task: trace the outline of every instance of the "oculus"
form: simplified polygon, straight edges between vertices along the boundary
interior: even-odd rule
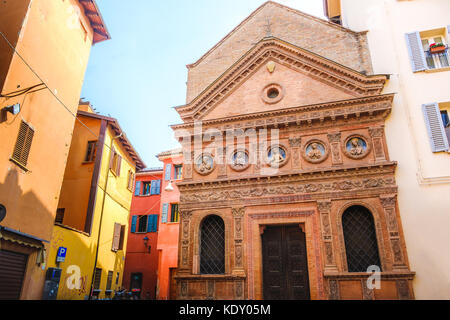
[[[284,96],[284,91],[282,87],[278,84],[273,83],[268,85],[262,90],[261,97],[264,102],[268,104],[274,104],[280,101]]]
[[[211,154],[207,153],[203,153],[196,158],[194,165],[195,170],[200,174],[205,175],[210,173],[214,168],[214,160]]]

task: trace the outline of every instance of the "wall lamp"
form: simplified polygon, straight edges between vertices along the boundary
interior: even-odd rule
[[[164,190],[170,192],[174,190],[173,186],[172,185],[170,180],[169,183]]]
[[[20,111],[21,108],[20,103],[16,103],[18,104],[11,105],[4,108],[2,109],[5,110],[7,112],[9,112],[14,115],[17,115]]]
[[[149,238],[146,236],[143,238],[144,246],[148,248],[148,253],[150,253],[151,248],[152,247],[148,245]]]

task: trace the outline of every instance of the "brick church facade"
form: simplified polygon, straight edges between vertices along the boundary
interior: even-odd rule
[[[270,1],[260,7],[196,62],[188,66],[187,104],[176,108],[184,123],[172,126],[183,146],[184,154],[183,181],[176,184],[180,191],[180,224],[178,273],[175,277],[178,299],[414,299],[412,280],[415,274],[410,270],[402,229],[395,177],[396,161],[390,158],[385,139],[384,124],[392,109],[393,94],[382,94],[389,76],[373,74],[365,33],[353,31]],[[367,279],[374,275],[370,270],[379,270],[379,284],[370,288]],[[202,132],[197,131],[201,122]]]

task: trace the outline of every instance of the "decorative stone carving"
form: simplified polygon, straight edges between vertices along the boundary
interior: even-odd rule
[[[196,158],[195,162],[194,167],[197,172],[202,175],[206,175],[212,172],[214,168],[214,159],[212,155],[208,153],[203,153]]]
[[[294,138],[289,138],[289,143],[290,147],[300,147],[301,145],[301,137],[296,137]]]
[[[372,138],[372,141],[374,149],[375,160],[376,162],[385,161],[386,159],[383,144],[384,129],[381,127],[377,127],[375,128],[369,128],[369,133]]]
[[[329,300],[338,300],[340,299],[339,288],[339,284],[337,280],[329,280]]]
[[[349,137],[348,137],[344,145],[344,153],[345,153],[347,157],[354,159],[361,159],[368,155],[370,149],[369,146],[367,142],[367,138],[363,138],[362,136],[358,135],[353,135]]]
[[[243,285],[243,281],[236,281],[234,282],[235,288],[235,296],[236,300],[240,300],[244,299]]]
[[[213,280],[209,280],[208,282],[207,280],[207,300],[212,300],[214,299],[215,287],[215,282]]]
[[[267,104],[274,104],[279,102],[283,99],[285,92],[284,93],[284,89],[281,85],[274,83],[268,84],[270,85],[265,86],[261,93],[261,99]]]
[[[248,168],[250,164],[249,159],[249,155],[248,151],[243,149],[239,149],[232,153],[231,156],[229,160],[230,166],[233,170],[238,171],[242,171]]]
[[[361,283],[363,294],[363,300],[374,300],[374,294],[373,289],[369,289],[367,286],[367,280],[362,278]]]
[[[270,147],[269,147],[266,158],[266,163],[270,165],[271,167],[278,168],[286,164],[288,159],[288,154],[287,149],[283,146],[279,145],[275,145]]]
[[[180,291],[181,297],[187,297],[188,293],[188,285],[186,281],[181,281],[180,284]]]
[[[407,300],[411,299],[410,294],[408,280],[397,280],[396,283],[398,295],[399,300]]]
[[[311,139],[304,146],[302,154],[305,160],[311,163],[316,163],[314,164],[320,163],[326,160],[328,156],[329,151],[327,146],[323,141],[316,139]]]
[[[340,148],[341,150],[340,144],[341,146],[341,133],[331,133],[327,135],[331,146],[332,163],[333,165],[337,165],[342,164],[342,160],[341,153]]]

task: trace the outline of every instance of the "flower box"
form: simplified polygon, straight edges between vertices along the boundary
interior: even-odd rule
[[[430,53],[440,53],[445,51],[446,50],[446,46],[444,44],[440,43],[438,44],[434,44],[430,45]]]

